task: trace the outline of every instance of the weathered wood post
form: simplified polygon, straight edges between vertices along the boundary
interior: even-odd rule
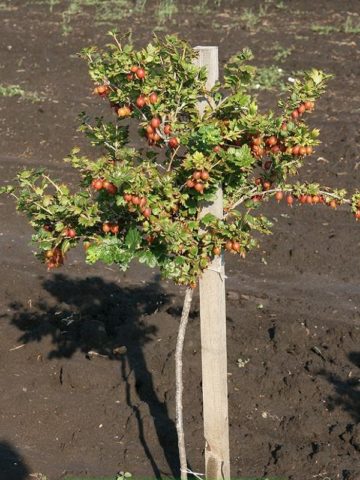
[[[200,280],[200,312],[203,406],[205,449],[205,472],[207,480],[230,479],[229,436],[228,413],[226,325],[225,269],[223,255],[215,258]],[[201,46],[196,48],[198,54],[197,65],[207,68],[208,72],[207,88],[210,89],[218,79],[219,74],[218,59],[218,47],[214,46],[207,47]],[[202,214],[211,213],[219,218],[223,218],[223,195],[221,186],[219,186],[214,203],[204,205]],[[198,106],[201,114],[204,110],[206,101],[201,101]]]

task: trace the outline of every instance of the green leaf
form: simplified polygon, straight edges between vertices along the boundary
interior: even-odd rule
[[[140,233],[137,229],[132,227],[133,228],[130,228],[125,238],[125,244],[130,248],[128,249],[135,250],[139,246],[141,239]]]
[[[156,256],[149,250],[147,251],[142,251],[138,257],[140,263],[144,263],[150,267],[151,268],[157,267],[158,263]]]

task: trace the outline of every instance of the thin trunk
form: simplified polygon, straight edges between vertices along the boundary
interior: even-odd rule
[[[181,480],[187,480],[187,462],[184,434],[183,421],[183,404],[182,400],[183,394],[183,377],[182,373],[183,367],[183,347],[187,324],[188,322],[191,305],[193,294],[193,288],[187,288],[185,295],[182,313],[177,338],[175,355],[176,379],[176,427],[177,431],[180,465]]]

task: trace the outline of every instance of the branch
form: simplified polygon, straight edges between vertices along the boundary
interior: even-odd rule
[[[268,190],[262,191],[258,191],[256,187],[249,191],[229,207],[227,208],[228,212],[223,216],[223,219],[227,218],[227,217],[231,212],[233,210],[238,206],[247,200],[251,200],[254,195],[264,197],[268,196],[273,195],[277,192],[283,192],[289,194],[299,189],[295,187],[294,188],[288,186],[281,188],[276,188]],[[318,195],[330,197],[337,200],[341,201],[342,204],[347,204],[351,205],[352,203],[351,199],[344,198],[334,193],[324,190],[319,189],[317,193]]]

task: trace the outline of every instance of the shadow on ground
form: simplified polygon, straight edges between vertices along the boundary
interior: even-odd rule
[[[121,376],[126,385],[126,402],[133,411],[138,425],[139,439],[150,462],[156,478],[161,478],[161,473],[152,455],[150,447],[145,440],[143,425],[138,405],[139,401],[147,403],[154,422],[158,440],[173,476],[179,478],[179,463],[177,445],[177,435],[174,421],[169,416],[166,404],[159,400],[154,388],[152,375],[147,366],[142,347],[149,342],[153,342],[158,328],[146,326],[142,319],[143,315],[155,313],[160,305],[164,306],[170,302],[171,296],[165,293],[157,281],[141,286],[120,287],[116,283],[106,282],[98,277],[75,279],[59,274],[43,282],[43,289],[53,297],[47,302],[40,302],[30,308],[16,302],[9,306],[12,311],[11,323],[23,332],[19,339],[20,343],[39,342],[45,337],[50,337],[53,347],[48,354],[49,359],[60,358],[71,358],[78,350],[90,356],[93,351],[105,355],[111,359],[120,363]],[[135,386],[138,398],[132,401],[129,379],[130,375],[135,375]],[[119,345],[128,346],[119,349]]]
[[[325,378],[333,387],[334,393],[327,398],[328,408],[332,410],[339,406],[350,415],[356,424],[360,424],[360,377],[352,374],[353,372],[345,379],[333,373],[323,370],[318,373]],[[349,353],[348,357],[352,364],[360,370],[360,352],[353,352],[355,351]],[[359,451],[360,449],[360,437],[359,439]]]
[[[14,447],[9,443],[5,441],[0,441],[0,480],[27,480],[29,473],[30,473],[26,464]]]

